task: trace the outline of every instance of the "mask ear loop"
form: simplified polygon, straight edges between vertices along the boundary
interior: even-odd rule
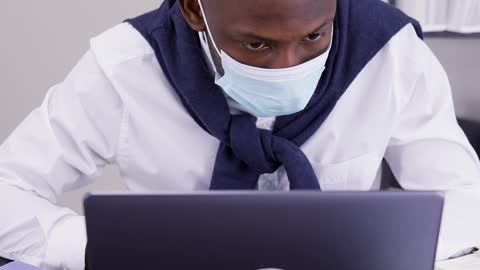
[[[222,54],[220,50],[218,48],[213,38],[212,33],[210,29],[209,25],[201,0],[198,0],[199,6],[204,19],[205,24],[207,29],[207,33],[216,52],[220,57]],[[208,45],[208,41],[207,39],[207,43]]]

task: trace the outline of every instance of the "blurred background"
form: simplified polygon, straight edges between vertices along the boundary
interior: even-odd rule
[[[48,89],[55,84],[62,81],[73,66],[88,49],[90,39],[127,18],[135,16],[158,7],[162,0],[126,1],[122,0],[80,1],[58,0],[39,1],[27,0],[5,0],[0,3],[0,144],[32,110],[40,105]],[[391,2],[419,20],[427,31],[425,40],[438,57],[448,73],[452,85],[454,100],[458,117],[468,121],[461,121],[473,142],[478,136],[476,122],[480,122],[480,33],[480,0],[396,0]],[[82,214],[82,200],[84,193],[91,190],[100,191],[124,190],[125,188],[116,169],[111,167],[90,187],[73,192],[64,195],[61,204],[70,207]]]

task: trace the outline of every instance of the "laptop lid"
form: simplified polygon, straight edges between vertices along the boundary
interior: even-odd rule
[[[248,270],[265,269],[304,270],[316,269],[357,270],[361,269],[376,270],[433,270],[444,197],[439,193],[427,192],[277,192],[270,193],[254,192],[209,192],[204,193],[132,195],[90,195],[85,200],[85,209],[92,269],[170,269]]]

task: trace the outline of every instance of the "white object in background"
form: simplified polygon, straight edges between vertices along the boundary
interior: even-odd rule
[[[423,28],[424,32],[430,32],[449,31],[463,33],[471,33],[480,32],[480,0],[401,0],[397,0],[396,6],[410,16],[418,20]]]
[[[396,6],[404,12],[411,17],[412,17],[419,21],[423,28],[427,23],[428,8],[429,0],[397,0],[396,2]]]
[[[448,23],[449,5],[450,0],[428,0],[427,7],[427,12],[426,23],[423,27],[425,32],[446,31]]]
[[[480,32],[480,0],[449,0],[448,26],[448,30],[453,32],[466,33],[471,33]]]
[[[447,20],[448,8],[449,0],[418,0],[414,1],[410,0],[397,0],[396,6],[403,11],[408,15],[414,18],[419,21],[422,26],[424,32],[441,31],[445,31],[447,27]]]

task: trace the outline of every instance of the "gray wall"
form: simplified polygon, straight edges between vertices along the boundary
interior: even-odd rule
[[[451,82],[456,112],[459,117],[480,121],[480,35],[473,38],[426,38],[428,44],[436,54],[446,70],[449,76]]]
[[[0,5],[0,141],[1,143],[25,117],[29,112],[40,105],[47,90],[53,85],[62,81],[73,66],[86,51],[89,45],[89,39],[130,17],[138,15],[159,6],[162,0],[144,0],[140,1],[122,0],[90,0],[76,1],[54,0],[43,1],[27,0],[1,0]],[[66,205],[81,213],[81,203],[84,193],[88,190],[123,190],[124,186],[115,168],[107,168],[105,174],[91,187],[67,194],[63,197],[61,204]]]
[[[52,0],[46,1],[19,0],[5,0],[0,3],[0,137],[1,143],[30,111],[39,105],[49,87],[63,80],[67,73],[88,48],[88,40],[108,28],[120,22],[124,19],[154,8],[160,4],[161,0],[128,1],[114,0],[91,1],[93,0],[78,1]],[[480,39],[445,39],[435,38],[427,40],[445,66],[453,84],[456,108],[459,115],[480,120],[480,84]],[[103,176],[91,187],[67,194],[63,198],[61,203],[81,212],[81,199],[86,190],[121,190],[125,188],[121,181],[117,171],[110,167]]]

